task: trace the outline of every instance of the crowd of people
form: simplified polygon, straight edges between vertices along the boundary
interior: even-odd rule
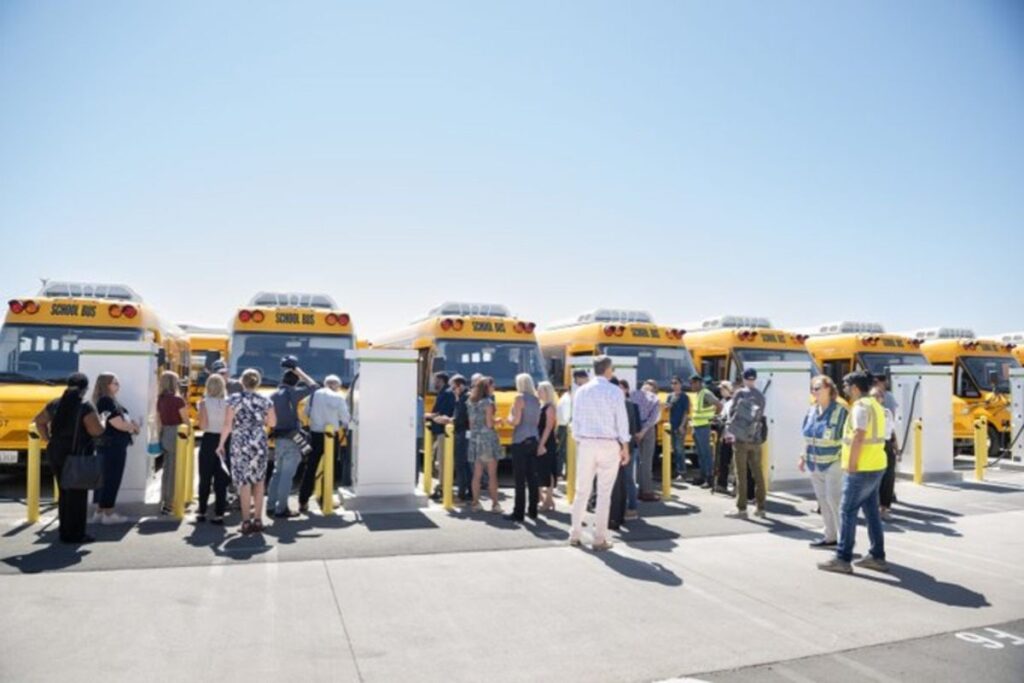
[[[537,384],[525,372],[515,378],[516,394],[507,415],[498,415],[494,379],[478,374],[469,377],[434,374],[435,405],[424,417],[434,437],[432,459],[440,483],[447,425],[453,425],[456,495],[472,512],[482,512],[481,494],[486,482],[490,510],[519,525],[556,509],[554,492],[565,470],[568,438],[576,439],[578,455],[570,543],[580,545],[583,515],[590,509],[595,513],[594,549],[611,547],[607,532],[640,517],[640,502],[658,502],[653,470],[663,409],[657,382],[648,378],[635,390],[615,375],[610,358],[598,357],[592,374],[575,370],[572,389],[560,398],[550,381]],[[232,379],[222,361],[214,365],[198,405],[199,430],[197,522],[224,524],[231,489],[236,494],[243,535],[263,531],[265,511],[279,522],[307,513],[328,432],[343,433],[351,420],[339,377],[328,375],[322,387],[288,356],[279,385],[269,397],[257,393],[263,377],[253,368]],[[835,550],[835,557],[818,565],[823,570],[850,573],[858,512],[865,514],[871,547],[858,566],[886,571],[882,520],[888,517],[894,500],[896,454],[893,417],[897,406],[883,379],[855,371],[842,381],[849,409],[839,401],[839,387],[823,374],[812,379],[813,403],[801,425],[806,447],[797,466],[809,476],[825,529],[812,547]],[[121,524],[129,520],[114,510],[129,447],[143,425],[118,401],[119,379],[111,373],[99,374],[89,402],[87,377],[76,372],[61,397],[49,403],[36,419],[59,489],[59,538],[66,543],[88,542],[88,490],[94,489],[92,523]],[[744,519],[752,499],[755,517],[766,518],[766,486],[761,457],[767,435],[766,400],[757,385],[757,371],[748,367],[738,389],[722,381],[715,396],[708,377],[690,376],[688,396],[682,377],[673,377],[666,405],[671,438],[672,478],[684,479],[687,473],[686,437],[691,433],[697,462],[692,485],[718,493],[734,494],[737,507],[728,515]],[[190,419],[176,373],[161,375],[157,406],[162,454],[161,512],[170,514],[174,495],[178,427]],[[510,456],[514,481],[513,508],[505,514],[498,489],[498,462],[505,456],[498,429],[511,429]],[[289,500],[298,475],[298,511],[290,509]],[[300,421],[299,405],[307,402],[308,430]],[[98,453],[93,473],[82,460]]]

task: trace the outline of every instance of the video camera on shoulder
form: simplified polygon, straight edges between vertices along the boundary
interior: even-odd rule
[[[299,364],[298,358],[292,355],[288,355],[281,358],[281,367],[287,369],[293,370],[297,368]]]

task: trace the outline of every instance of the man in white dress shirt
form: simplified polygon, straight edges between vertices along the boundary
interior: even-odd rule
[[[581,546],[583,518],[596,474],[597,478],[597,502],[595,512],[595,529],[592,546],[594,550],[608,550],[612,545],[607,537],[611,494],[620,466],[628,464],[630,435],[625,402],[620,388],[608,381],[613,373],[612,360],[606,356],[598,356],[594,361],[594,379],[576,390],[572,410],[572,433],[577,442],[577,473],[575,498],[572,511],[572,529],[570,533],[570,545]]]

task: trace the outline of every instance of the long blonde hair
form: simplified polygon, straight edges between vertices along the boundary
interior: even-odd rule
[[[98,402],[100,398],[111,395],[109,388],[112,383],[117,379],[115,374],[111,373],[100,373],[97,377],[93,390],[92,401],[94,405]]]
[[[226,387],[226,383],[223,377],[218,374],[211,374],[207,379],[205,386],[205,396],[209,398],[224,398]]]
[[[174,371],[165,371],[160,375],[159,386],[159,394],[162,395],[167,394],[175,396],[178,395],[180,380],[179,376]]]
[[[551,382],[547,381],[542,381],[537,388],[537,396],[542,404],[556,403],[558,399],[556,390]]]
[[[536,396],[536,391],[533,379],[528,373],[520,373],[515,378],[515,385],[517,391],[523,394],[532,395]]]

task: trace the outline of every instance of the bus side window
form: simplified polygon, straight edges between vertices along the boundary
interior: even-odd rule
[[[419,352],[418,367],[419,372],[418,385],[418,393],[422,395],[426,394],[430,388],[429,376],[430,376],[429,370],[430,366],[429,363],[430,349],[421,349]]]
[[[835,383],[837,387],[841,387],[843,378],[851,372],[851,364],[849,360],[823,361],[823,373],[832,379]]]
[[[547,362],[547,369],[549,379],[557,390],[561,391],[565,389],[567,382],[565,375],[565,346],[553,346],[542,348],[542,354]]]
[[[735,357],[730,357],[728,368],[729,368],[727,377],[720,377],[719,380],[723,379],[727,379],[738,387],[741,380],[741,373],[738,361]]]
[[[962,365],[957,362],[955,373],[955,385],[956,389],[955,393],[962,398],[980,398],[980,392]]]

